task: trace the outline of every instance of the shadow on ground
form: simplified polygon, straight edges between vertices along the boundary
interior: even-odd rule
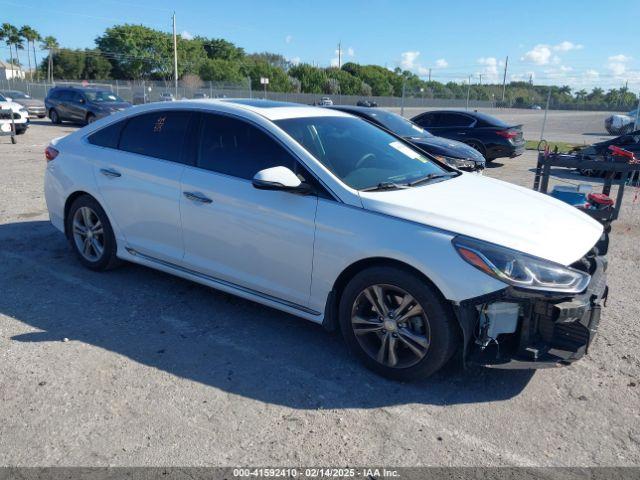
[[[496,168],[503,167],[504,165],[503,163],[497,162],[494,160],[495,161],[486,162],[485,167],[486,168]]]
[[[130,264],[106,273],[98,273],[82,268],[74,257],[62,235],[46,221],[0,224],[0,312],[41,331],[13,336],[12,341],[33,343],[34,355],[40,355],[36,344],[42,342],[61,342],[64,338],[93,345],[177,376],[243,396],[300,409],[329,408],[369,408],[411,403],[446,405],[506,400],[519,394],[534,375],[529,371],[505,371],[476,368],[463,370],[453,362],[429,380],[412,384],[401,384],[385,380],[364,369],[348,354],[340,337],[325,332],[321,327],[274,310],[153,270]]]

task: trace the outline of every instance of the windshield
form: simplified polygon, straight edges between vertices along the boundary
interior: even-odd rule
[[[26,99],[30,98],[30,96],[23,93],[24,92],[16,91],[6,91],[1,94],[6,97],[8,97],[7,96],[13,99]]]
[[[381,123],[384,127],[400,136],[407,137],[430,137],[434,136],[409,120],[397,114],[396,114],[382,110],[375,110],[367,113],[368,116],[375,119]]]
[[[405,185],[430,176],[446,175],[450,173],[431,160],[418,150],[411,147],[384,131],[369,123],[353,117],[311,117],[279,120],[275,123],[297,141],[312,155],[346,184],[355,189],[370,189],[383,184]]]
[[[5,102],[7,101],[5,97],[4,96],[0,94],[0,102]]]
[[[89,101],[94,102],[124,102],[124,100],[115,94],[109,91],[84,91],[83,93]]]

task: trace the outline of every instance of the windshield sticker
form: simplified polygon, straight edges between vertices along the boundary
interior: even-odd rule
[[[427,159],[417,152],[408,147],[400,142],[395,141],[388,144],[393,148],[410,158],[420,161],[423,163],[427,163]]]

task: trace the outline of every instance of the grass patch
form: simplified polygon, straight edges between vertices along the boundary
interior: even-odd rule
[[[559,152],[568,152],[572,149],[577,146],[581,146],[580,144],[576,144],[572,143],[564,142],[549,141],[548,144],[551,151],[554,151],[557,146]],[[526,140],[525,147],[528,150],[537,150],[539,142],[538,140]]]

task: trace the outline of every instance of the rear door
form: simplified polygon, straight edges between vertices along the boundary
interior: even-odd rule
[[[111,216],[126,239],[126,246],[148,256],[174,263],[179,263],[183,255],[179,208],[181,195],[180,181],[184,170],[183,158],[185,138],[192,114],[188,111],[168,110],[141,114],[119,123],[121,131],[110,132],[103,128],[104,139],[102,143],[112,146],[116,137],[118,149],[97,146],[91,154],[96,161],[96,176],[100,192]]]
[[[57,100],[55,108],[61,120],[73,120],[71,109],[71,102],[73,98],[75,92],[71,90],[61,90],[57,95]]]
[[[266,132],[242,119],[223,115],[202,113],[199,129],[195,166],[185,168],[182,184],[181,210],[185,251],[184,263],[187,268],[273,298],[303,307],[308,304],[311,278],[317,197],[280,191],[259,190],[253,187],[251,179],[260,170],[276,166],[285,166],[299,172],[301,167],[287,150]]]
[[[452,112],[441,112],[436,115],[432,124],[433,125],[427,129],[434,135],[464,141],[465,139],[470,138],[470,131],[474,121],[472,117],[462,113]]]
[[[70,100],[66,106],[70,120],[77,122],[83,122],[85,119],[86,103],[86,99],[84,95],[80,92],[71,92],[72,94]]]

